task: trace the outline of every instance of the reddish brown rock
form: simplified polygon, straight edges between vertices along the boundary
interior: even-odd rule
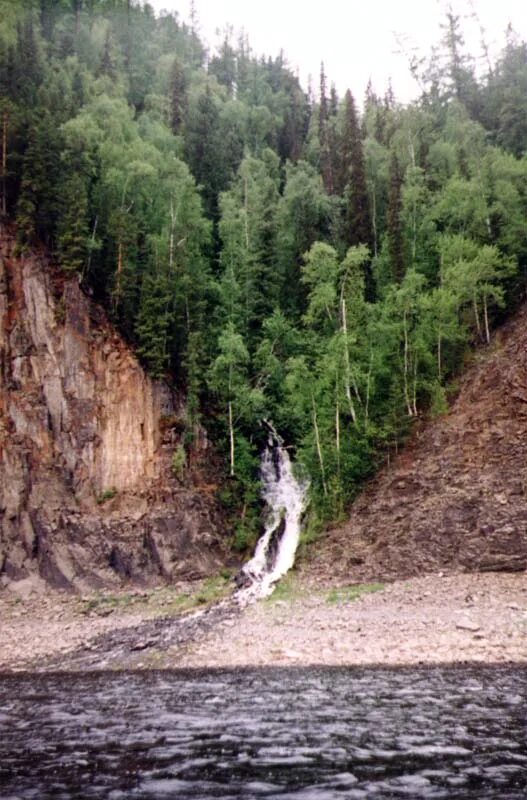
[[[44,255],[15,256],[14,238],[5,231],[0,237],[0,586],[35,575],[61,588],[110,585],[129,579],[150,582],[211,573],[224,560],[220,517],[209,492],[200,492],[200,480],[211,486],[211,475],[200,475],[199,465],[182,484],[171,474],[170,461],[181,436],[181,422],[186,410],[165,383],[152,381],[103,313],[83,291],[77,278],[62,279]]]

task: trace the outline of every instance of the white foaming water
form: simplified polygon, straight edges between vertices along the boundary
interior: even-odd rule
[[[235,595],[241,604],[270,595],[276,582],[293,566],[301,528],[301,518],[305,507],[309,483],[296,478],[293,473],[291,461],[282,441],[271,427],[267,446],[262,456],[261,467],[261,477],[263,485],[263,497],[269,509],[265,532],[258,541],[253,558],[243,566],[240,577],[243,587]]]

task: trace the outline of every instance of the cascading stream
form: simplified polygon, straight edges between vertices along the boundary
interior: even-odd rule
[[[236,595],[239,602],[244,605],[254,599],[262,598],[271,594],[275,584],[293,566],[301,529],[301,519],[305,507],[309,483],[295,477],[289,455],[282,441],[272,426],[268,425],[270,433],[267,446],[262,456],[261,467],[261,476],[263,487],[263,497],[269,510],[264,533],[258,541],[253,558],[243,566],[239,578],[241,586]]]

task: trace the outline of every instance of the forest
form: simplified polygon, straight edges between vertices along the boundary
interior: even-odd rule
[[[154,378],[169,381],[186,399],[185,432],[175,459],[183,474],[197,425],[204,425],[223,457],[225,474],[219,498],[236,520],[235,547],[250,547],[259,529],[259,455],[267,434],[263,420],[271,420],[310,479],[310,529],[341,518],[366,478],[403,442],[419,417],[444,413],[469,349],[491,344],[493,327],[525,296],[527,263],[527,45],[509,28],[500,57],[480,69],[465,47],[460,18],[447,9],[436,49],[428,61],[408,64],[420,86],[420,99],[403,106],[392,89],[380,97],[370,85],[360,103],[349,89],[341,98],[322,67],[316,91],[302,87],[283,54],[270,59],[254,53],[246,36],[227,29],[221,45],[211,52],[200,38],[197,11],[187,23],[176,13],[157,16],[149,5],[127,0],[3,0],[0,24],[0,216],[15,227],[20,253],[45,246],[65,273],[74,276],[103,305]]]

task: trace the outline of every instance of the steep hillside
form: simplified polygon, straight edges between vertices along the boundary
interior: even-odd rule
[[[81,290],[77,277],[63,281],[44,255],[15,256],[14,237],[5,231],[0,237],[0,585],[16,580],[41,578],[60,587],[108,586],[129,578],[144,582],[208,573],[222,561],[221,521],[210,494],[199,483],[210,484],[210,477],[200,473],[199,462],[204,461],[207,439],[200,434],[195,468],[181,481],[172,474],[171,459],[180,441],[183,410],[166,384],[150,381],[125,343],[115,332],[101,310]]]
[[[404,577],[436,570],[523,570],[527,568],[527,308],[525,304],[518,314],[499,331],[489,351],[481,350],[461,381],[459,393],[448,414],[427,424],[420,423],[406,448],[373,479],[353,505],[349,523],[331,532],[319,548],[309,569],[311,575],[330,573],[338,580],[352,581],[384,577]]]

